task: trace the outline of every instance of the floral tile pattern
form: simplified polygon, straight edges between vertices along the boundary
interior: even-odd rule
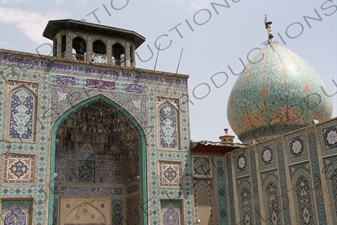
[[[237,170],[240,172],[246,170],[247,166],[247,155],[245,153],[241,153],[243,154],[238,155],[236,161]]]
[[[193,176],[198,177],[210,177],[212,176],[211,163],[211,157],[207,156],[192,156],[193,170]]]
[[[295,190],[297,198],[298,210],[300,212],[299,216],[298,214],[300,225],[306,225],[314,223],[314,215],[312,203],[312,196],[310,188],[309,181],[306,177],[301,175],[296,181],[296,182]]]
[[[323,134],[324,142],[325,146],[324,146],[326,150],[328,150],[332,148],[337,148],[337,125],[335,126],[333,126],[323,129]]]
[[[178,123],[177,125],[178,115],[177,111],[172,105],[168,104],[165,104],[160,107],[159,112],[159,122],[160,142],[160,147],[165,148],[171,148],[176,149],[178,146]]]
[[[323,93],[322,88],[326,89],[324,83],[311,66],[304,60],[293,52],[281,45],[276,43],[272,43],[267,45],[249,62],[259,62],[257,63],[250,63],[245,66],[245,70],[240,74],[233,87],[230,95],[227,107],[227,113],[229,122],[232,128],[239,138],[244,143],[250,143],[254,140],[272,137],[306,126],[315,119],[321,122],[325,121],[331,118],[332,112],[332,99]]]
[[[72,144],[76,139],[78,143],[90,139],[74,134],[64,146],[67,150],[53,151],[54,145],[50,143],[50,137],[57,136],[57,132],[51,132],[58,118],[70,109],[79,106],[80,102],[86,101],[99,95],[103,96],[115,103],[129,113],[134,120],[139,124],[139,128],[144,130],[146,136],[144,140],[148,145],[142,150],[146,151],[147,160],[144,166],[148,172],[147,195],[148,199],[156,199],[179,196],[181,191],[186,201],[184,205],[184,223],[193,223],[192,197],[186,193],[193,186],[191,177],[182,177],[180,182],[187,186],[187,190],[173,189],[169,186],[161,187],[159,178],[158,161],[182,161],[185,168],[191,168],[189,157],[189,146],[190,142],[188,125],[189,117],[187,100],[180,105],[178,104],[179,98],[187,99],[187,76],[178,76],[174,77],[169,75],[125,70],[118,68],[105,68],[98,65],[86,65],[79,63],[62,62],[57,60],[52,62],[48,59],[28,54],[24,55],[1,52],[0,60],[1,64],[0,73],[7,80],[0,82],[0,92],[9,93],[23,87],[36,97],[36,113],[34,117],[37,131],[34,143],[12,142],[0,142],[0,151],[3,153],[8,151],[23,154],[36,154],[35,172],[34,176],[36,185],[28,186],[24,183],[19,187],[12,185],[0,186],[0,191],[7,198],[32,196],[35,202],[42,204],[33,204],[34,216],[31,223],[38,225],[53,223],[53,203],[48,206],[45,192],[56,195],[91,196],[111,196],[122,197],[126,189],[114,187],[103,187],[95,185],[86,186],[82,183],[75,187],[64,187],[65,183],[77,181],[77,160],[84,160],[95,161],[96,170],[95,177],[96,181],[107,178],[106,184],[123,183],[124,172],[138,168],[128,166],[125,162],[127,157],[132,158],[132,162],[138,157],[138,165],[142,162],[133,150],[127,155],[119,153],[110,154],[112,158],[102,158],[100,154],[84,153],[77,154],[69,149],[76,148],[76,143]],[[174,152],[158,150],[158,121],[157,98],[168,95],[170,105],[178,109],[177,126],[179,137],[176,150],[182,150]],[[55,181],[55,190],[49,190],[45,181],[54,175],[62,181],[61,186]],[[6,107],[10,103],[8,98],[0,98],[0,113],[8,116]],[[89,134],[92,142],[110,142],[110,138]],[[149,211],[160,212],[160,205],[150,202],[145,203]],[[160,221],[160,214],[149,214],[148,221]],[[148,219],[143,217],[143,212],[140,208],[134,222],[139,223],[140,219]],[[169,181],[174,176],[173,172],[168,170],[166,174],[170,178],[165,181],[172,185],[176,180]],[[107,161],[113,161],[115,167],[103,173],[103,166],[112,167]],[[74,121],[66,121],[68,130],[75,129]],[[127,215],[128,202],[124,201],[124,215]],[[141,205],[143,200],[139,196],[135,204]],[[5,124],[5,117],[0,117],[0,122]],[[97,80],[108,81],[108,84],[96,82]],[[97,126],[95,131],[102,130],[102,126]],[[92,151],[96,152],[97,148],[92,144]],[[54,163],[60,165],[52,171]],[[87,80],[96,80],[88,83],[91,87],[87,86]],[[7,126],[6,137],[8,137],[9,126]],[[127,143],[129,147],[133,145],[140,146],[131,143]],[[4,135],[4,130],[0,129],[1,134]],[[102,145],[98,150],[105,149]],[[23,84],[22,80],[29,82]],[[9,85],[13,81],[14,86]],[[1,163],[4,167],[4,159]]]
[[[289,141],[290,157],[293,158],[295,158],[304,155],[304,141],[303,136],[296,136],[298,137],[291,138]]]
[[[10,96],[10,111],[9,134],[9,138],[14,139],[33,140],[34,128],[34,122],[33,118],[35,114],[35,110],[36,102],[35,96],[27,89],[23,87],[22,89],[21,87],[14,90],[13,91]]]
[[[162,200],[160,201],[161,215],[161,220],[160,225],[179,225],[183,224],[182,217],[181,218],[182,212],[182,208],[181,203],[178,199],[178,201],[172,200]]]
[[[160,186],[169,187],[181,187],[182,183],[182,173],[181,162],[159,161],[160,181]]]
[[[35,177],[35,156],[31,155],[24,155],[6,154],[4,157],[4,169],[5,167],[4,174],[4,183],[13,184],[21,184],[19,183],[28,184],[33,184]]]
[[[267,146],[266,146],[261,149],[261,157],[263,167],[265,165],[267,165],[273,163],[274,157],[274,151],[271,145]]]
[[[112,208],[111,206],[112,214],[112,225],[122,225],[124,220],[123,200],[121,199],[113,199],[112,202]]]

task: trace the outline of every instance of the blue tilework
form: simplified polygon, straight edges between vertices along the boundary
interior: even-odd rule
[[[331,118],[332,110],[332,99],[326,96],[320,88],[325,86],[322,80],[307,62],[286,48],[276,43],[272,43],[265,46],[251,61],[256,63],[247,65],[243,73],[238,77],[230,95],[227,110],[228,119],[231,126],[234,131],[244,143],[249,142],[255,139],[261,139],[290,131],[297,128],[305,126],[310,123],[315,119],[321,122]]]

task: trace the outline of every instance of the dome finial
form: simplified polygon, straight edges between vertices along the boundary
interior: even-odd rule
[[[267,16],[265,13],[265,27],[267,30],[268,36],[268,40],[269,38],[268,43],[269,43],[271,42],[273,37],[274,37],[272,33],[272,29],[271,26],[272,22],[271,21],[267,21]]]

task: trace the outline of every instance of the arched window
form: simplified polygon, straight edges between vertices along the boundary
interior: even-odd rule
[[[95,40],[97,41],[93,42],[93,53],[102,54],[106,54],[106,48],[105,44],[101,41],[99,40]]]
[[[172,105],[168,103],[164,103],[159,109],[159,125],[160,143],[160,147],[165,148],[171,148],[175,149],[179,147],[178,140],[178,113],[176,108]]]
[[[75,37],[72,42],[73,52],[73,59],[84,61],[87,59],[85,59],[86,51],[86,44],[85,40],[80,37]]]
[[[10,94],[10,102],[8,134],[8,138],[11,139],[29,140],[34,141],[35,129],[35,118],[36,98],[32,92],[24,87],[20,87],[13,90]]]
[[[112,63],[113,65],[124,66],[125,62],[125,54],[123,46],[121,46],[121,45],[117,43],[112,46]]]

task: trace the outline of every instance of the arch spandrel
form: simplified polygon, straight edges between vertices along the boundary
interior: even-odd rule
[[[145,95],[139,94],[115,92],[105,92],[102,95],[102,91],[97,89],[73,88],[62,86],[54,86],[52,89],[52,101],[53,103],[50,109],[45,111],[44,116],[50,117],[50,122],[53,127],[58,118],[78,104],[82,104],[82,102],[95,98],[104,98],[108,101],[111,101],[113,107],[115,107],[118,109],[124,110],[138,122],[143,128],[146,127],[147,122],[146,121],[147,116],[146,109],[146,105],[147,99]]]

